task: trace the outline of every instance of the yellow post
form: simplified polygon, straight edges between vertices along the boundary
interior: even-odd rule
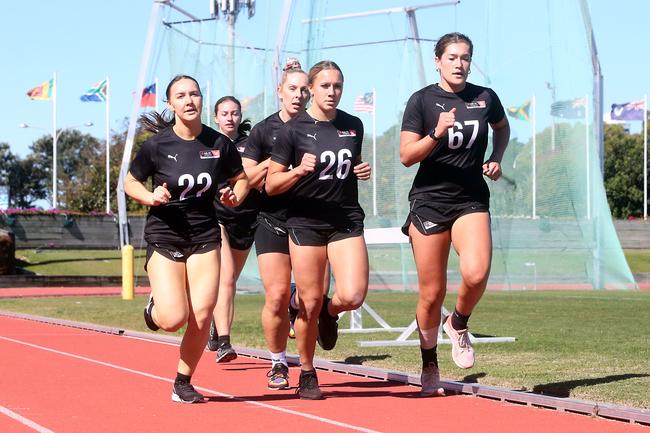
[[[122,251],[122,300],[134,300],[134,250],[133,246],[128,244],[123,246]]]

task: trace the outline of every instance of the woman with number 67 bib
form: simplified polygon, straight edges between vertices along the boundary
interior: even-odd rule
[[[367,180],[370,176],[370,165],[361,161],[361,146],[363,138],[363,125],[359,119],[337,109],[343,91],[343,75],[340,68],[333,61],[320,61],[311,68],[308,75],[309,90],[312,95],[312,105],[284,125],[273,148],[266,181],[266,191],[271,195],[289,192],[291,198],[287,211],[290,256],[299,298],[300,309],[295,326],[301,369],[297,393],[301,399],[323,399],[313,364],[314,353],[317,339],[323,350],[331,350],[337,342],[337,314],[361,307],[368,289],[368,256],[363,234],[364,213],[358,201],[358,179]],[[327,296],[323,277],[328,261],[336,282],[336,291],[330,300]]]
[[[416,176],[409,194],[410,211],[402,231],[410,237],[419,281],[419,296],[416,312],[422,357],[421,396],[445,395],[441,387],[437,358],[437,339],[447,282],[446,274],[451,244],[459,256],[461,281],[454,311],[444,321],[443,328],[452,342],[452,358],[459,368],[471,368],[474,364],[474,353],[468,330],[468,320],[486,288],[491,264],[492,248],[489,207],[489,191],[483,176],[495,181],[501,176],[501,161],[509,140],[510,131],[503,107],[495,92],[491,89],[474,85],[466,81],[470,71],[473,48],[471,40],[461,33],[450,33],[441,37],[435,47],[435,65],[440,74],[440,82],[426,87],[414,93],[409,100],[404,113],[400,138],[400,161],[407,167],[420,162]],[[493,129],[492,152],[489,158],[484,160],[488,142],[488,126]]]

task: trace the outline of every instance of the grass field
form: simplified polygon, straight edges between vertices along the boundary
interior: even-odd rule
[[[452,364],[449,346],[439,346],[439,357],[443,378],[474,382],[549,395],[621,404],[650,410],[650,347],[646,330],[650,321],[650,292],[609,291],[569,292],[515,292],[487,292],[471,319],[472,331],[478,335],[511,336],[518,338],[515,343],[481,344],[476,346],[477,362],[472,370],[460,370]],[[145,331],[142,315],[144,296],[132,301],[124,301],[116,297],[66,297],[64,298],[0,299],[0,309]],[[317,351],[317,357],[414,373],[419,372],[419,348],[413,347],[360,348],[356,342],[360,340],[397,338],[397,333],[374,333],[370,334],[341,334],[336,349],[330,352]],[[235,345],[264,348],[260,319],[264,296],[247,294],[236,296],[236,317],[232,338]],[[406,326],[413,320],[416,294],[404,293],[370,292],[367,301],[391,326]],[[445,303],[448,309],[453,308],[454,294],[449,294]],[[364,327],[376,327],[370,318],[364,314]],[[340,328],[348,327],[347,315],[341,319]],[[296,353],[295,342],[290,340],[288,351]]]

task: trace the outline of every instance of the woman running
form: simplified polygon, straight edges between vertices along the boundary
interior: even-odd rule
[[[190,381],[206,345],[212,314],[217,298],[220,264],[219,252],[220,236],[213,202],[217,193],[225,206],[235,206],[247,196],[248,183],[239,154],[228,138],[201,123],[202,95],[197,80],[185,75],[173,77],[166,90],[167,109],[174,113],[170,120],[157,113],[143,119],[145,128],[157,133],[144,143],[132,162],[125,181],[125,192],[137,202],[150,206],[145,225],[145,239],[148,245],[145,266],[151,286],[151,295],[144,311],[145,324],[152,330],[162,329],[173,332],[187,325],[180,347],[180,357],[171,400],[183,403],[195,403],[203,400],[203,396],[195,390]],[[148,178],[152,178],[153,192],[144,183]],[[228,184],[218,190],[223,183]]]
[[[368,256],[363,234],[364,213],[358,201],[357,179],[368,180],[371,172],[369,164],[361,161],[361,147],[364,129],[361,120],[337,109],[342,93],[344,79],[340,68],[333,61],[321,61],[311,68],[308,77],[309,89],[312,96],[312,104],[306,112],[301,112],[282,129],[273,150],[267,176],[266,191],[271,195],[289,192],[291,196],[287,210],[290,256],[298,291],[300,311],[295,324],[297,343],[301,364],[298,393],[301,399],[323,399],[313,364],[313,360],[317,338],[323,349],[330,350],[335,346],[337,338],[337,321],[339,313],[360,308],[365,298],[368,287]],[[326,297],[325,273],[328,260],[336,282],[336,290],[331,300]]]
[[[244,202],[235,208],[229,207],[216,200],[215,205],[220,226],[222,243],[221,250],[221,266],[218,297],[213,316],[208,343],[208,349],[216,352],[216,362],[223,363],[231,361],[237,358],[237,354],[231,344],[230,337],[234,314],[234,299],[236,291],[236,283],[243,269],[253,242],[259,208],[260,192],[255,189],[251,189]],[[220,131],[231,140],[241,155],[244,151],[251,126],[248,120],[242,121],[241,104],[234,96],[224,96],[217,101],[214,107],[214,117]]]
[[[287,337],[291,326],[287,312],[290,304],[291,280],[291,265],[286,224],[286,212],[289,197],[285,194],[270,197],[263,190],[258,219],[259,225],[255,233],[255,243],[260,275],[265,291],[265,302],[262,312],[261,319],[266,341],[271,357],[271,369],[268,373],[268,388],[274,390],[289,389],[289,371],[286,355]],[[304,107],[309,98],[307,76],[296,59],[290,57],[286,64],[277,91],[281,104],[281,109],[254,126],[249,137],[243,157],[243,163],[251,180],[251,188],[263,189],[271,153],[275,145],[279,130],[283,128],[285,123],[304,111]]]
[[[470,70],[473,48],[471,40],[461,33],[450,33],[441,37],[435,47],[435,63],[440,75],[440,83],[427,86],[412,95],[405,108],[400,138],[400,160],[406,166],[421,163],[409,194],[410,212],[402,229],[410,238],[419,280],[419,296],[416,312],[422,355],[422,396],[443,395],[444,391],[439,384],[439,372],[437,358],[437,338],[441,317],[441,308],[446,294],[448,255],[452,244],[459,257],[461,281],[454,312],[444,320],[443,328],[452,341],[452,357],[457,366],[468,369],[474,365],[474,353],[468,333],[468,320],[486,288],[491,264],[492,247],[489,208],[489,191],[483,175],[495,181],[501,176],[501,161],[509,140],[509,125],[500,101],[493,90],[466,82]],[[484,160],[488,142],[488,124],[493,131],[492,153],[488,159]]]

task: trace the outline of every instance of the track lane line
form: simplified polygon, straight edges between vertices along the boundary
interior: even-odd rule
[[[366,433],[381,433],[379,431],[346,423],[340,422],[335,420],[301,412],[294,410],[259,402],[245,399],[200,386],[194,386],[198,390],[263,408],[285,413],[332,425],[343,428]],[[173,380],[168,378],[106,362],[86,357],[72,353],[61,351],[47,347],[8,337],[0,336],[0,339],[17,344],[84,361],[119,370],[157,380],[167,382],[173,384]],[[49,430],[43,430],[42,433],[55,433]]]
[[[5,407],[0,405],[0,412],[8,417],[13,419],[26,426],[40,433],[55,433],[55,432],[11,410]]]

